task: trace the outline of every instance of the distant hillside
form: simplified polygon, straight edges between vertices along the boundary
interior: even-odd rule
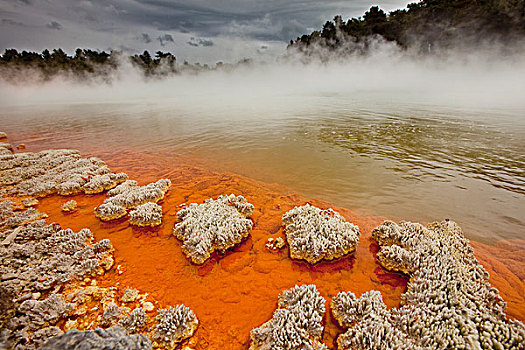
[[[525,44],[525,0],[424,0],[416,3],[409,4],[406,9],[393,11],[387,14],[377,6],[373,6],[361,18],[352,18],[345,22],[341,16],[337,16],[331,21],[327,21],[321,30],[313,32],[291,41],[288,47],[289,51],[295,49],[306,54],[313,54],[320,48],[347,53],[367,51],[372,38],[378,38],[395,43],[403,48],[412,48],[422,52],[433,52],[434,50],[453,47],[462,47],[467,48],[496,41],[504,45],[519,41]]]

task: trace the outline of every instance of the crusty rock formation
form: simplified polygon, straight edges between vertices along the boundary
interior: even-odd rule
[[[105,203],[95,208],[95,216],[103,221],[109,221],[117,219],[122,217],[126,215],[127,211],[125,207],[111,203]]]
[[[128,210],[147,203],[155,203],[163,199],[171,184],[170,179],[161,179],[156,182],[143,186],[138,186],[136,181],[130,180],[126,181],[108,192],[109,199],[108,197],[103,203],[95,209],[95,216],[104,221],[108,221],[122,217],[127,214]],[[142,210],[137,213],[137,217],[138,217]]]
[[[145,312],[142,308],[136,308],[127,316],[121,319],[118,323],[121,326],[126,329],[128,333],[133,334],[131,333],[136,333],[142,329],[146,324],[147,316]]]
[[[252,215],[254,207],[244,197],[232,195],[226,196],[220,196],[216,199],[207,199],[203,204],[197,205],[195,202],[181,209],[177,214],[177,222],[174,227],[173,233],[179,239],[183,241],[182,248],[187,257],[197,264],[201,264],[205,262],[215,250],[224,251],[238,244],[249,235],[253,222],[247,218]]]
[[[7,136],[3,133],[5,136],[4,138],[0,137],[0,155],[7,155],[12,154],[14,150],[12,145],[11,144],[7,142],[3,142],[3,141],[7,141]]]
[[[117,326],[112,328],[104,329],[98,328],[94,330],[81,331],[73,329],[61,335],[55,337],[51,339],[43,346],[42,350],[74,350],[81,349],[104,350],[148,350],[152,349],[151,343],[149,339],[143,335],[134,334],[129,336],[124,328]]]
[[[109,303],[104,310],[100,322],[100,326],[105,328],[116,325],[123,316],[127,308],[123,307],[119,307],[116,303]]]
[[[154,344],[169,349],[175,349],[180,342],[192,336],[198,326],[199,322],[193,311],[184,305],[179,305],[166,309],[159,309],[156,318],[157,323],[153,331],[152,339],[154,340]]]
[[[79,152],[74,150],[48,150],[35,153],[30,152],[0,155],[0,186],[15,186],[18,194],[42,197],[54,193],[62,195],[68,195],[81,192],[94,193],[102,188],[102,190],[113,187],[127,179],[127,175],[123,173],[117,174],[112,174],[104,162],[97,158],[82,158]]]
[[[10,201],[4,201],[0,206],[0,230],[12,229],[33,222],[46,218],[47,218],[47,214],[39,212],[33,208],[29,208],[23,211],[16,211],[14,210]]]
[[[127,180],[128,176],[124,173],[120,173],[116,174],[108,173],[109,174],[96,175],[91,178],[83,187],[86,194],[94,194],[102,192],[113,188]]]
[[[132,302],[136,300],[139,296],[139,290],[138,290],[134,288],[128,288],[130,287],[126,288],[123,295],[120,300],[122,301],[120,302]]]
[[[400,224],[386,221],[373,231],[373,236],[382,248],[378,254],[378,261],[387,269],[407,273],[410,277],[406,292],[402,297],[402,306],[388,311],[379,292],[371,291],[362,295],[359,299],[351,292],[342,292],[332,299],[331,306],[333,314],[340,324],[350,329],[338,338],[338,349],[519,349],[525,347],[525,327],[521,322],[506,319],[504,302],[496,289],[490,286],[487,272],[474,256],[472,247],[454,222],[446,221],[431,224],[426,227],[416,223],[405,222]]]
[[[46,225],[44,221],[37,221],[23,226],[19,226],[12,230],[0,230],[0,277],[0,304],[4,311],[0,316],[0,325],[3,341],[7,347],[33,348],[49,337],[57,334],[56,323],[71,310],[68,304],[53,292],[69,281],[81,280],[88,276],[100,274],[113,266],[112,247],[110,241],[104,240],[92,245],[93,235],[87,228],[75,233],[69,229],[63,230],[57,224]],[[42,302],[37,301],[41,293],[51,291],[50,296]]]
[[[65,203],[61,206],[61,210],[65,212],[71,212],[75,210],[76,210],[77,206],[77,202],[75,200],[71,200]]]
[[[142,226],[150,226],[152,227],[160,225],[162,221],[162,207],[155,203],[149,202],[138,206],[133,210],[129,212],[129,221],[131,225]]]
[[[282,222],[290,250],[290,256],[294,259],[303,259],[313,264],[323,259],[330,260],[338,258],[354,251],[358,243],[360,233],[358,227],[348,222],[338,213],[331,209],[323,210],[308,204],[294,208],[283,215]]]
[[[325,300],[316,289],[315,285],[304,285],[300,286],[296,285],[295,287],[284,291],[279,295],[278,308],[274,313],[272,319],[250,332],[251,342],[250,350],[265,349],[300,350],[306,349],[319,350],[329,349],[321,342],[323,327],[322,323],[325,310]]]
[[[286,243],[285,243],[284,239],[280,237],[274,238],[271,237],[267,239],[266,248],[273,251],[276,251],[284,247]]]
[[[65,150],[52,150],[35,153],[0,154],[0,349],[151,349],[151,342],[144,336],[127,336],[126,332],[146,332],[146,311],[153,311],[155,307],[148,299],[147,294],[138,294],[137,290],[128,287],[122,299],[129,300],[133,309],[117,306],[117,287],[99,288],[95,277],[102,274],[113,266],[113,246],[107,238],[94,244],[92,231],[85,229],[75,232],[69,229],[62,229],[56,224],[48,225],[41,219],[48,216],[30,207],[39,203],[33,196],[43,196],[54,193],[65,195],[81,192],[96,193],[113,187],[127,178],[126,174],[112,174],[103,162],[95,158],[82,159],[77,151]],[[159,201],[172,183],[168,180],[161,180],[156,183],[139,188],[134,181],[128,181],[119,189],[113,188],[111,195],[115,197],[111,204],[127,213],[127,209],[145,201]],[[114,326],[119,324],[125,328],[115,327],[108,330],[78,331],[74,328],[84,329],[99,326]],[[74,207],[76,201],[65,202],[64,209]],[[182,325],[183,339],[189,331]]]

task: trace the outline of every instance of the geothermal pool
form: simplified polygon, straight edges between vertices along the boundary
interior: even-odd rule
[[[201,324],[187,345],[196,349],[248,349],[251,330],[272,318],[279,293],[298,284],[315,284],[323,297],[330,301],[339,291],[351,291],[358,296],[372,289],[380,291],[388,308],[398,307],[408,284],[406,276],[386,271],[375,259],[379,247],[371,237],[371,231],[385,219],[426,223],[448,219],[456,221],[473,244],[476,257],[490,274],[490,282],[508,304],[507,316],[525,321],[525,240],[525,106],[523,102],[523,64],[488,64],[428,67],[429,62],[387,62],[381,60],[333,67],[306,66],[298,69],[289,66],[240,70],[232,73],[214,72],[197,76],[178,76],[158,81],[144,81],[138,76],[105,84],[56,81],[40,86],[0,86],[0,131],[6,132],[12,145],[23,143],[29,153],[52,148],[78,149],[84,157],[97,155],[115,172],[125,172],[142,185],[166,177],[174,183],[162,201],[163,223],[155,229],[135,229],[124,219],[106,223],[96,219],[92,210],[105,199],[105,195],[52,196],[42,199],[36,209],[50,215],[47,220],[76,231],[88,226],[97,240],[109,238],[115,247],[115,268],[104,275],[98,285],[136,288],[152,297],[161,308],[182,303],[194,310]],[[171,234],[179,208],[186,204],[229,193],[241,194],[255,206],[253,231],[243,243],[223,254],[216,253],[202,266],[193,265],[183,254],[180,241]],[[312,265],[289,259],[288,248],[272,252],[265,247],[268,238],[284,237],[280,219],[287,210],[307,202],[322,208],[332,207],[360,228],[361,237],[355,253],[334,261]],[[334,348],[337,335],[343,332],[328,311],[324,317],[323,343]],[[78,212],[63,214],[59,207],[70,198],[79,203]]]
[[[123,171],[141,184],[169,177],[173,185],[162,202],[163,222],[158,228],[132,228],[125,219],[103,223],[93,215],[93,209],[106,198],[106,194],[63,196],[54,195],[41,199],[37,209],[50,215],[46,220],[77,231],[85,227],[92,229],[97,241],[108,237],[115,248],[115,268],[100,279],[99,286],[132,287],[150,295],[162,308],[183,303],[196,313],[201,325],[187,344],[196,349],[247,349],[250,343],[250,331],[272,318],[279,293],[298,284],[315,284],[322,296],[329,300],[342,290],[359,294],[379,289],[388,308],[398,307],[407,285],[407,276],[386,271],[376,260],[378,246],[370,235],[384,218],[427,222],[449,218],[458,222],[472,242],[478,259],[490,274],[490,281],[508,305],[507,316],[525,321],[523,215],[523,156],[525,129],[516,111],[498,112],[451,109],[439,112],[431,106],[407,105],[394,111],[392,105],[375,104],[374,108],[346,100],[334,109],[337,96],[324,96],[317,101],[317,108],[293,113],[286,111],[256,119],[257,111],[229,114],[224,111],[212,114],[208,109],[190,111],[165,103],[114,103],[64,104],[6,107],[1,113],[2,126],[13,146],[23,142],[30,152],[53,148],[78,148],[83,155],[101,157],[114,172]],[[205,199],[228,193],[243,194],[254,206],[254,228],[247,240],[224,254],[215,254],[202,266],[193,265],[181,252],[181,242],[172,235],[177,212],[184,203],[202,203]],[[268,237],[284,237],[280,218],[285,211],[306,202],[324,208],[332,207],[361,229],[361,237],[355,253],[337,260],[313,265],[289,259],[287,248],[272,252],[265,247]],[[324,316],[322,341],[332,348],[338,335],[344,331],[328,311]],[[60,206],[69,199],[75,199],[80,207],[72,214],[61,213]]]
[[[108,159],[135,152],[145,152],[168,160],[175,156],[185,156],[194,164],[210,170],[234,173],[267,183],[282,185],[296,193],[347,208],[361,214],[387,217],[396,220],[427,222],[448,218],[457,222],[469,238],[486,243],[523,238],[525,223],[525,120],[522,109],[494,109],[470,107],[445,107],[422,103],[400,103],[370,97],[327,94],[309,98],[302,108],[297,96],[282,96],[275,106],[261,110],[262,101],[252,106],[246,103],[236,107],[231,100],[217,109],[217,101],[193,100],[190,109],[184,98],[129,101],[122,103],[41,104],[23,107],[5,106],[0,113],[2,128],[13,142],[24,142],[29,149],[68,148],[78,149],[85,154],[105,155]],[[129,165],[139,166],[130,155]],[[284,104],[298,108],[281,108]]]

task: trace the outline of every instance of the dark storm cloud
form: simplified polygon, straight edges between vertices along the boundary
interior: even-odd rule
[[[169,46],[193,56],[195,51],[216,57],[226,56],[234,59],[259,52],[276,52],[283,49],[288,41],[322,27],[325,21],[339,14],[346,18],[362,15],[371,5],[378,5],[386,10],[405,6],[407,0],[327,0],[323,1],[305,0],[223,0],[217,1],[199,0],[37,0],[0,0],[0,17],[5,19],[0,24],[4,27],[0,31],[0,51],[6,48],[21,46],[37,50],[60,46],[70,50],[82,46],[100,48],[126,46],[154,50]],[[269,44],[270,50],[260,49],[261,44]],[[206,47],[210,50],[194,50],[194,47]],[[53,30],[39,30],[47,27]],[[192,37],[197,39],[187,40]]]
[[[166,34],[159,36],[157,39],[163,47],[169,42],[173,43],[174,42],[173,37],[169,34]]]
[[[327,19],[331,19],[335,14],[340,14],[347,18],[361,14],[373,4],[371,0],[338,1],[334,0],[319,1],[307,0],[274,0],[260,1],[230,0],[215,2],[204,0],[138,0],[125,2],[116,0],[84,0],[71,3],[67,0],[57,0],[55,4],[62,3],[64,16],[72,14],[94,23],[110,22],[130,26],[154,27],[157,31],[175,31],[185,33],[193,33],[205,37],[211,37],[223,34],[236,35],[254,39],[287,41],[321,26]],[[402,4],[404,0],[382,0],[379,4]],[[45,2],[41,0],[31,0],[43,7]]]
[[[324,22],[339,14],[346,18],[362,15],[370,6],[377,4],[384,7],[403,7],[410,0],[360,0],[346,1],[328,0],[324,1],[302,0],[275,0],[257,1],[235,0],[212,2],[201,0],[194,1],[166,0],[136,0],[144,7],[144,11],[140,13],[129,12],[130,17],[138,21],[146,21],[157,23],[160,30],[167,30],[188,31],[206,37],[211,37],[225,33],[263,40],[278,40],[286,42],[310,31],[321,27]]]
[[[46,25],[47,28],[59,30],[62,29],[62,25],[59,23],[55,21],[53,21],[47,24]]]
[[[207,39],[197,38],[191,37],[190,41],[186,42],[191,46],[198,47],[200,46],[205,47],[210,47],[214,45],[214,42],[211,40]]]
[[[145,33],[141,33],[141,37],[140,38],[142,42],[147,43],[151,43],[152,41],[151,36],[150,38],[149,34]]]
[[[22,26],[26,26],[21,22],[6,18],[5,18],[1,20],[1,24],[5,25]]]

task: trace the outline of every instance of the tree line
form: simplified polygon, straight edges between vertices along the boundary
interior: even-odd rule
[[[366,51],[368,43],[372,37],[394,43],[403,48],[414,48],[422,52],[431,52],[435,49],[463,46],[469,46],[474,47],[484,41],[496,41],[505,44],[518,40],[525,40],[525,1],[521,0],[423,0],[419,2],[408,4],[406,9],[400,9],[386,13],[376,5],[372,7],[360,18],[351,18],[346,21],[339,15],[334,17],[333,21],[327,21],[320,30],[314,31],[290,41],[288,49],[296,49],[304,53],[313,53],[319,46],[331,50],[337,50],[345,47],[350,51],[355,50]]]
[[[170,52],[157,51],[153,57],[146,49],[143,53],[125,57],[121,51],[108,52],[88,49],[77,48],[74,55],[68,55],[61,48],[50,50],[46,49],[40,53],[28,51],[19,51],[15,49],[6,49],[0,57],[0,71],[3,78],[15,82],[20,78],[20,74],[29,71],[38,73],[38,80],[49,80],[60,74],[68,74],[77,78],[85,78],[96,77],[110,81],[113,75],[121,66],[126,59],[145,76],[151,78],[184,72],[195,72],[212,69],[207,65],[198,63],[190,64],[185,61],[181,64],[177,64],[176,57]],[[233,66],[218,62],[215,68],[227,69]]]

